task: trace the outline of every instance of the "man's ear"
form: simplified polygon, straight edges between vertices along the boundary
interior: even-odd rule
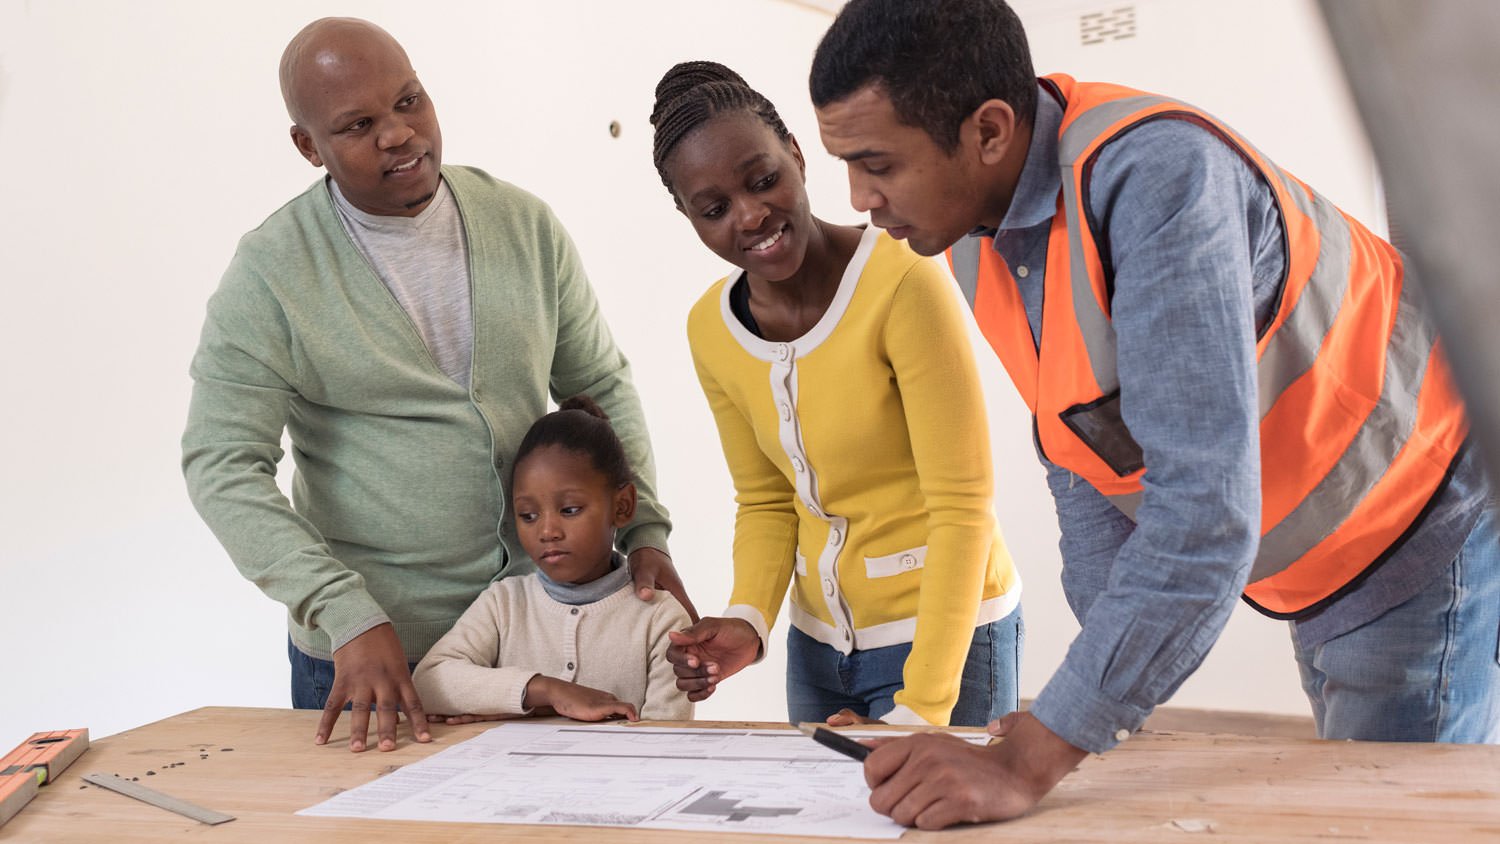
[[[981,162],[987,165],[999,164],[1004,158],[1016,138],[1016,116],[1013,108],[1001,99],[990,99],[981,104],[965,122],[961,131],[967,141],[976,145]]]
[[[290,135],[293,143],[298,152],[315,167],[322,167],[323,163],[309,134],[299,126],[294,124],[290,128]]]
[[[633,519],[637,505],[637,493],[636,486],[631,482],[627,482],[614,493],[614,517],[613,521],[614,527],[619,528],[623,527]]]

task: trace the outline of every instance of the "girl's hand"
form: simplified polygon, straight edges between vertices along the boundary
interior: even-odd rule
[[[613,717],[623,717],[632,721],[640,720],[635,704],[619,700],[611,693],[554,678],[539,675],[531,680],[527,687],[525,695],[525,705],[529,708],[549,707],[559,715],[582,721],[598,721]]]
[[[501,714],[482,714],[468,713],[456,715],[447,715],[430,713],[426,716],[429,722],[438,723],[445,723],[449,725],[458,725],[488,721],[495,721],[512,719],[516,716]]]

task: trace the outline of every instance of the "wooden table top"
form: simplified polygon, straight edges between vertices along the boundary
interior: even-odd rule
[[[1440,842],[1446,844],[1500,841],[1500,747],[1337,742],[1144,730],[1106,755],[1090,757],[1029,815],[1016,821],[935,832],[907,831],[903,842],[1190,842],[1197,840],[1298,842]],[[421,746],[404,737],[396,751],[352,754],[338,740],[319,748],[311,743],[319,712],[274,709],[203,708],[96,741],[85,754],[0,830],[0,842],[154,842],[184,840],[223,842],[455,842],[532,841],[695,842],[713,837],[698,833],[580,827],[401,822],[295,816],[294,812],[471,737],[491,725],[433,726],[434,742]],[[119,775],[178,798],[236,816],[233,822],[211,827],[82,782],[82,775],[94,772]],[[840,839],[726,834],[729,841],[828,842]]]

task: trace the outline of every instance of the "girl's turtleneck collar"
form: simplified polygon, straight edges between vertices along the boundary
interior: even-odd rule
[[[552,580],[538,568],[537,575],[547,595],[560,603],[572,605],[580,605],[593,603],[612,594],[628,584],[632,580],[629,567],[620,553],[616,550],[611,557],[611,571],[592,581],[581,584],[560,583]]]

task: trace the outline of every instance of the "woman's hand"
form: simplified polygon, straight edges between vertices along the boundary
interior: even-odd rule
[[[760,655],[762,644],[754,628],[743,619],[710,617],[704,618],[682,631],[672,631],[668,634],[671,642],[666,655],[674,667],[677,688],[688,693],[688,700],[698,702],[712,695],[715,685],[750,664]]]
[[[847,708],[843,708],[826,719],[826,723],[831,726],[848,726],[868,724],[885,724],[880,720],[860,715]]]

